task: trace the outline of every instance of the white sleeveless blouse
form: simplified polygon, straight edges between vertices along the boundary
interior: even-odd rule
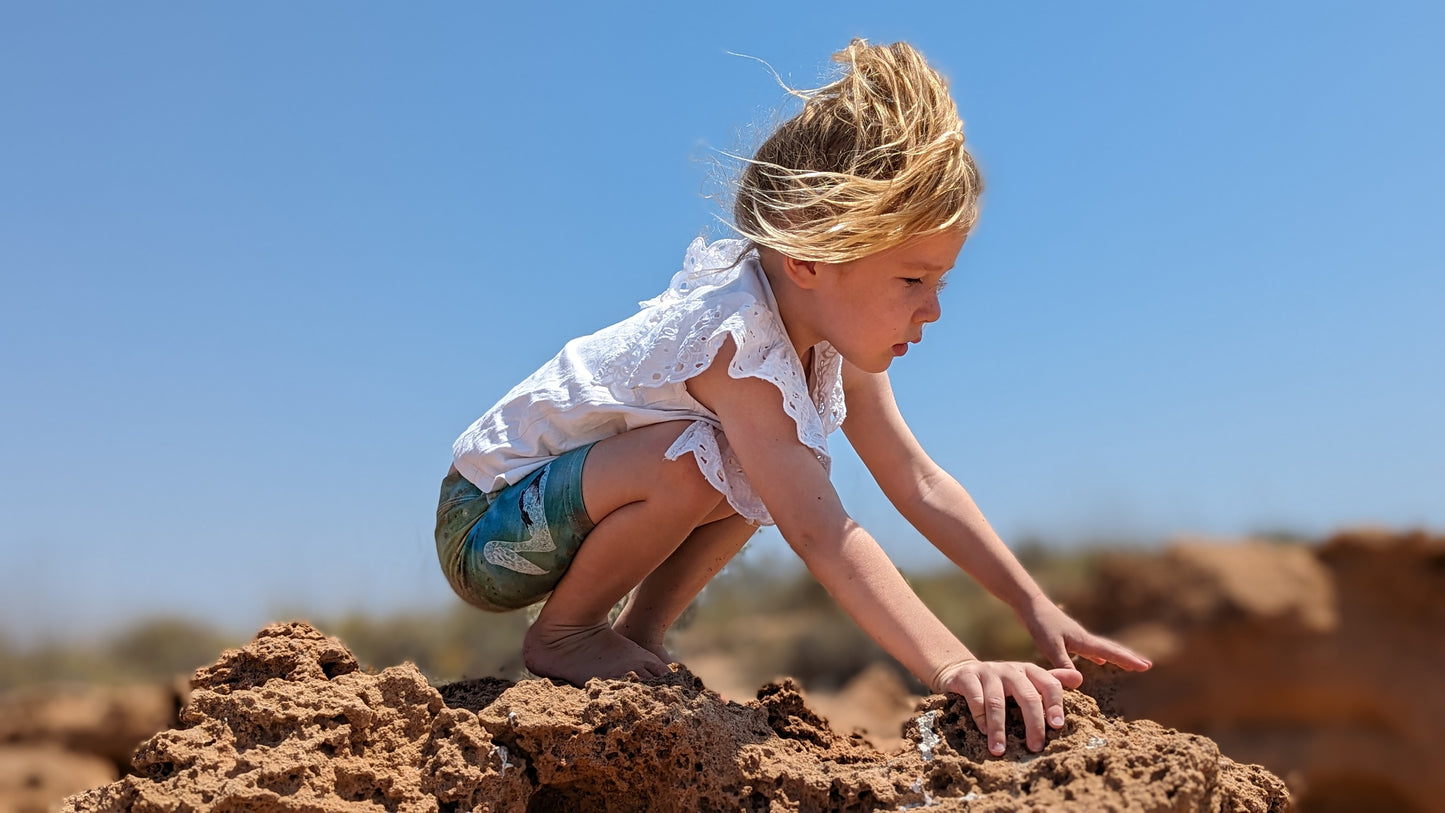
[[[571,449],[642,426],[679,419],[692,422],[665,453],[669,461],[691,453],[703,474],[744,518],[761,525],[774,523],[734,456],[717,417],[689,395],[684,382],[708,368],[728,336],[738,348],[728,371],[733,378],[755,377],[774,384],[782,394],[784,410],[796,424],[798,437],[828,469],[827,437],[846,417],[839,353],[825,341],[813,347],[811,390],[800,361],[778,317],[776,303],[755,251],[736,261],[746,244],[740,240],[721,240],[707,245],[700,237],[688,247],[683,266],[663,294],[641,303],[641,310],[629,319],[567,343],[559,354],[509,392],[459,437],[453,448],[457,471],[487,493],[503,488]]]

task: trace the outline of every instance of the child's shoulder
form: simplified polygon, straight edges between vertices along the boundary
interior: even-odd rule
[[[685,250],[682,268],[674,274],[667,289],[653,298],[640,303],[643,308],[663,306],[703,298],[722,289],[756,287],[761,270],[747,241],[732,239],[721,239],[709,243],[702,237],[696,237]]]

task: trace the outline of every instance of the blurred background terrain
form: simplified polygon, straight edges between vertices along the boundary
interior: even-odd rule
[[[1053,596],[1090,626],[1143,651],[1157,666],[1143,675],[1084,664],[1087,690],[1109,711],[1209,736],[1237,761],[1260,763],[1286,780],[1300,811],[1437,811],[1445,781],[1434,769],[1445,757],[1437,732],[1445,723],[1445,698],[1436,690],[1445,662],[1439,631],[1445,623],[1445,536],[1361,530],[1310,543],[1274,539],[1179,541],[1159,551],[1025,551],[1022,557]],[[153,619],[104,644],[7,647],[0,653],[0,810],[42,810],[68,793],[102,784],[129,770],[130,751],[150,733],[172,726],[187,693],[186,672],[215,660],[220,645],[244,643],[246,635],[169,619]],[[673,653],[724,698],[746,703],[763,682],[787,674],[799,680],[809,700],[840,732],[858,730],[884,750],[902,746],[901,730],[924,691],[855,626],[808,575],[744,558],[715,579],[668,642]],[[344,641],[371,670],[410,660],[437,686],[465,677],[525,678],[519,656],[526,612],[492,616],[458,604],[443,613],[313,619]],[[1037,659],[1029,638],[1007,609],[962,575],[935,573],[910,578],[918,593],[982,658]]]

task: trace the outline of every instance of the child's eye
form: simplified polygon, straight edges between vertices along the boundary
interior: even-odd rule
[[[903,281],[910,286],[915,285],[919,285],[924,281],[920,278],[903,278]]]

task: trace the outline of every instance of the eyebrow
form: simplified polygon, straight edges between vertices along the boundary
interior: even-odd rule
[[[941,266],[921,261],[903,262],[903,266],[907,268],[921,270],[929,272],[939,272],[946,273],[954,267],[953,265]]]

